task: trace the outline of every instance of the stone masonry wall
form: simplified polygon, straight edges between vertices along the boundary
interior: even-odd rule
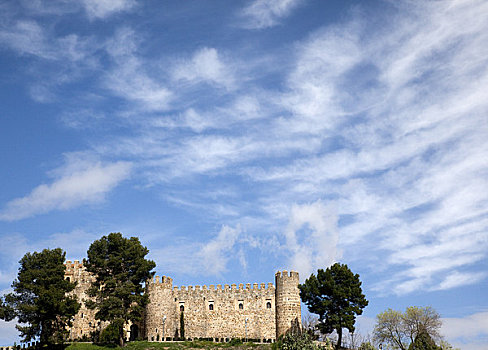
[[[85,304],[85,300],[88,299],[87,291],[94,278],[77,259],[73,262],[68,260],[65,264],[66,268],[65,275],[65,279],[68,279],[72,282],[76,282],[76,287],[71,293],[77,296],[78,300],[81,304],[80,310],[74,318],[73,325],[70,329],[69,338],[71,340],[82,338],[84,335],[89,336],[91,332],[99,330],[101,325],[99,321],[94,319],[96,311],[88,309]]]
[[[283,272],[277,272],[275,276],[276,290],[276,336],[278,337],[284,334],[292,327],[294,323],[298,326],[301,326],[301,311],[300,298],[298,286],[299,282],[299,277],[298,272],[291,271],[289,274],[285,269]]]
[[[298,285],[298,273],[284,271],[275,274],[275,287],[272,283],[228,285],[192,286],[173,287],[173,280],[169,277],[164,276],[160,279],[157,275],[153,280],[145,283],[150,302],[145,311],[144,320],[140,326],[139,335],[150,341],[159,341],[180,336],[180,314],[183,309],[186,338],[211,338],[223,341],[233,338],[245,338],[272,341],[289,329],[293,322],[301,323],[301,312]],[[95,311],[87,308],[84,301],[88,298],[87,291],[93,278],[86,270],[80,262],[66,261],[65,277],[78,284],[73,292],[82,305],[73,322],[69,336],[70,340],[81,339],[84,335],[89,336],[91,332],[103,329],[107,325],[95,320]],[[128,324],[126,331],[129,339],[131,328]]]
[[[264,283],[260,284],[235,285],[200,286],[174,287],[170,292],[168,284],[158,283],[159,277],[152,282],[147,284],[151,302],[146,311],[146,327],[147,339],[151,341],[162,339],[164,330],[164,337],[173,337],[180,334],[180,314],[183,309],[186,338],[211,338],[218,339],[245,338],[274,340],[276,336],[275,317],[275,288],[270,282],[267,287]],[[166,317],[163,328],[163,316]],[[162,279],[167,280],[168,276]]]

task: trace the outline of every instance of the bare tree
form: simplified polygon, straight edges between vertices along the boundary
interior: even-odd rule
[[[408,350],[409,344],[413,343],[418,334],[424,332],[429,335],[432,339],[439,340],[441,339],[439,331],[442,324],[440,319],[440,315],[431,307],[408,307],[404,313],[389,309],[377,315],[377,323],[374,329],[374,338],[377,343],[384,343],[396,348],[403,350]]]

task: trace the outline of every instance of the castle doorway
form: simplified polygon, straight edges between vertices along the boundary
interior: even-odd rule
[[[130,341],[134,341],[138,339],[139,335],[139,329],[137,325],[133,324],[132,324],[130,328]]]

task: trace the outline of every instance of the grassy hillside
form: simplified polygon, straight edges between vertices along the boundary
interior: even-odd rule
[[[130,350],[156,350],[163,349],[167,350],[178,349],[226,349],[233,350],[231,349],[240,350],[272,350],[272,344],[258,344],[248,343],[234,346],[227,343],[216,343],[203,341],[185,342],[159,342],[161,343],[141,341],[143,342],[131,342],[123,349]],[[101,346],[85,343],[73,343],[65,350],[104,350],[113,349],[115,348]]]

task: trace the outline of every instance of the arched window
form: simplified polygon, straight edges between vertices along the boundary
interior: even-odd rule
[[[71,282],[71,281],[70,277],[66,277],[66,280]]]
[[[266,305],[266,307],[267,309],[271,309],[271,302],[267,302]]]
[[[180,311],[183,312],[184,310],[184,305],[180,305]]]
[[[243,303],[239,303],[239,310],[243,310]]]
[[[209,310],[212,311],[214,310],[214,305],[213,304],[209,304]]]

